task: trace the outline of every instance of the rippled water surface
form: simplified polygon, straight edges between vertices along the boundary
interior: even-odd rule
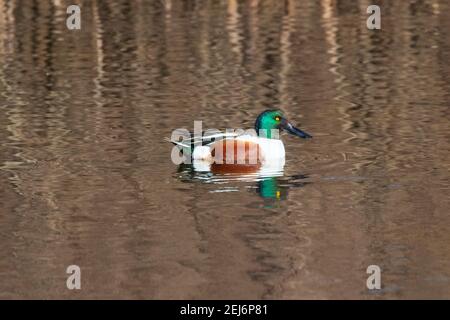
[[[257,1],[99,1],[76,1],[81,5],[82,27],[79,31],[66,30],[66,0],[40,1],[0,0],[0,298],[267,298],[271,299],[336,298],[450,298],[449,110],[450,102],[450,4],[447,0],[377,1],[382,7],[382,30],[367,30],[367,1]],[[284,171],[269,176],[212,174],[174,165],[170,158],[172,146],[163,140],[177,127],[193,130],[194,120],[202,120],[204,128],[251,128],[258,113],[273,106],[283,109],[290,120],[315,136],[311,141],[283,135],[287,154]],[[366,268],[374,263],[382,268],[382,290],[373,292],[366,289]],[[72,292],[66,288],[66,268],[73,263],[82,268],[82,290]]]

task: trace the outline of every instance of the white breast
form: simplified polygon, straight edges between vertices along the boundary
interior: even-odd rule
[[[193,152],[192,156],[193,160],[212,161],[211,154],[211,148],[208,146],[196,146],[193,151]]]
[[[240,136],[235,139],[247,141],[251,141],[258,144],[261,150],[262,162],[274,162],[275,160],[279,160],[284,159],[285,154],[283,142],[281,140],[275,139],[259,138],[261,137],[250,136],[244,135],[246,136]]]

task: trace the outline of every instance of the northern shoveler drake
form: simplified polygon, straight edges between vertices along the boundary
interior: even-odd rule
[[[285,159],[285,150],[283,142],[281,141],[279,132],[283,130],[291,134],[305,139],[313,137],[311,135],[293,126],[284,116],[280,110],[266,110],[260,114],[256,119],[253,134],[233,132],[203,134],[198,137],[191,137],[180,142],[171,140],[171,142],[180,148],[185,156],[189,156],[193,161],[194,169],[198,171],[211,171],[215,173],[251,173],[261,170],[272,171],[283,170]]]

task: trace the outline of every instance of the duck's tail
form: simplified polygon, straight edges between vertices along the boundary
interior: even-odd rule
[[[173,144],[179,146],[183,148],[189,148],[190,150],[191,146],[182,142],[178,141],[171,140],[170,138],[165,137],[164,140]]]

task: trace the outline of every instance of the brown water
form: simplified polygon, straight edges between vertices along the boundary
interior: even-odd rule
[[[449,108],[450,104],[450,5],[447,0],[409,1],[375,1],[382,6],[382,30],[366,29],[368,1],[234,1],[81,1],[82,30],[67,31],[65,9],[72,1],[0,1],[0,298],[272,298],[276,299],[329,298],[450,298]],[[287,163],[281,177],[235,177],[196,173],[189,167],[178,168],[170,160],[171,145],[164,141],[176,127],[193,130],[193,120],[202,120],[205,128],[251,128],[258,112],[270,107],[281,107],[290,119],[315,136],[307,141],[288,136],[283,137],[287,152]],[[382,290],[374,292],[366,289],[366,268],[373,263],[382,269]],[[66,268],[73,263],[81,267],[82,290],[66,289]]]

